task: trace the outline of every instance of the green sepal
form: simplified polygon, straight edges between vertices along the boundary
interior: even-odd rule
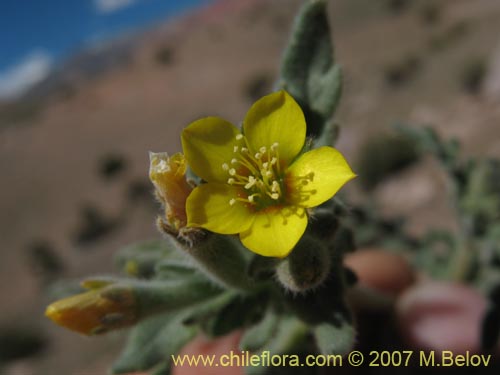
[[[338,215],[332,207],[326,204],[315,209],[310,217],[310,221],[307,228],[307,232],[319,239],[325,240],[332,239],[337,231],[339,227],[339,219]]]
[[[96,293],[100,293],[102,298],[107,300],[126,303],[128,314],[134,317],[133,320],[137,321],[145,319],[155,314],[177,311],[207,300],[220,293],[221,289],[212,284],[202,275],[194,273],[182,279],[163,281],[158,280],[144,281],[125,279],[117,280],[113,283],[98,289]]]
[[[281,73],[280,86],[291,94],[303,109],[308,127],[308,135],[317,138],[321,136],[326,123],[334,113],[340,98],[342,90],[342,80],[340,67],[334,61],[332,44],[325,0],[307,0],[302,8],[296,20],[289,43],[285,51],[281,67]]]
[[[119,374],[148,370],[157,365],[164,366],[169,366],[171,359],[171,355],[177,354],[180,349],[196,335],[197,331],[196,327],[181,325],[184,318],[184,313],[167,313],[152,317],[138,324],[130,333],[126,347],[112,368],[112,374]]]
[[[206,233],[206,236],[195,243],[191,245],[184,243],[178,241],[178,246],[193,260],[203,274],[214,283],[222,288],[234,290],[247,291],[254,289],[256,283],[248,277],[247,269],[251,254],[230,236]]]
[[[276,267],[276,276],[281,285],[287,289],[294,292],[304,292],[316,287],[322,283],[326,278],[330,271],[331,261],[330,253],[324,243],[309,235],[304,235],[300,240],[288,257],[282,260]]]
[[[288,307],[302,320],[308,324],[315,325],[325,322],[330,322],[335,319],[336,314],[341,314],[347,322],[352,318],[344,300],[344,287],[345,283],[342,263],[340,258],[333,257],[331,271],[324,283],[306,293],[299,293],[293,294],[284,292],[283,297],[286,302]]]

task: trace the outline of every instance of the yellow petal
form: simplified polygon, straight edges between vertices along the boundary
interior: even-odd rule
[[[186,207],[188,218],[188,226],[201,227],[216,233],[225,234],[235,234],[245,230],[251,225],[253,214],[249,207],[243,202],[237,201],[231,205],[229,200],[238,198],[238,189],[229,185],[214,183],[208,183],[201,185],[194,189],[188,198],[186,203]]]
[[[275,143],[279,143],[279,156],[281,161],[288,165],[298,154],[301,150],[304,144],[306,135],[306,122],[302,111],[300,107],[292,97],[286,91],[280,91],[264,97],[255,102],[246,115],[243,125],[244,132],[251,148],[256,152],[263,146],[269,148]]]
[[[288,255],[302,236],[307,226],[307,216],[303,208],[293,207],[284,207],[265,210],[256,213],[255,218],[250,228],[239,235],[242,242],[247,248],[256,253],[265,256],[282,258]]]
[[[181,137],[182,145],[184,153],[189,165],[196,175],[207,181],[214,182],[226,182],[229,174],[221,167],[225,163],[229,164],[234,155],[233,147],[237,144],[236,135],[240,134],[240,130],[230,123],[223,119],[215,117],[208,117],[196,121],[187,126],[183,131]]]
[[[307,152],[300,156],[289,168],[287,172],[287,184],[289,191],[289,199],[296,205],[303,207],[314,207],[330,199],[343,185],[356,176],[341,153],[334,148],[325,146]]]

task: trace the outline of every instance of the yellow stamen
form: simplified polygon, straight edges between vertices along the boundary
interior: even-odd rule
[[[240,186],[245,189],[244,192],[240,192],[241,196],[230,200],[230,205],[234,205],[238,201],[255,205],[261,208],[277,204],[283,196],[282,193],[284,176],[281,175],[279,168],[279,155],[278,151],[279,145],[276,141],[271,147],[262,146],[258,148],[257,152],[251,153],[251,149],[246,138],[241,134],[237,134],[236,139],[243,142],[244,146],[234,146],[233,150],[236,155],[229,162],[223,164],[223,168],[228,172],[229,176],[227,183],[233,186]],[[236,165],[240,165],[242,167],[237,169]],[[236,167],[231,168],[230,165]]]

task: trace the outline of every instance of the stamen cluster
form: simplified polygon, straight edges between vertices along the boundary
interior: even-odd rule
[[[234,156],[229,163],[223,163],[222,167],[228,174],[227,184],[240,187],[239,197],[228,200],[230,205],[234,205],[238,201],[251,205],[257,209],[260,209],[283,203],[285,190],[283,174],[281,169],[279,155],[279,145],[276,141],[268,148],[264,146],[260,147],[257,153],[251,153],[246,137],[239,133],[236,138],[239,144],[234,146],[233,150]]]

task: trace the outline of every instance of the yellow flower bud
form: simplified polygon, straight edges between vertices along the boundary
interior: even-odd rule
[[[47,307],[45,315],[57,324],[74,331],[87,335],[95,335],[132,325],[137,321],[137,314],[135,300],[134,296],[131,290],[117,287],[110,285],[102,288],[93,289],[83,293],[56,301]]]
[[[165,207],[165,217],[170,227],[176,232],[185,227],[187,222],[186,207],[186,200],[192,190],[192,188],[187,181],[185,176],[187,167],[187,163],[183,154],[179,153],[170,156],[166,153],[154,153],[150,152],[150,178],[156,189],[157,196]]]

